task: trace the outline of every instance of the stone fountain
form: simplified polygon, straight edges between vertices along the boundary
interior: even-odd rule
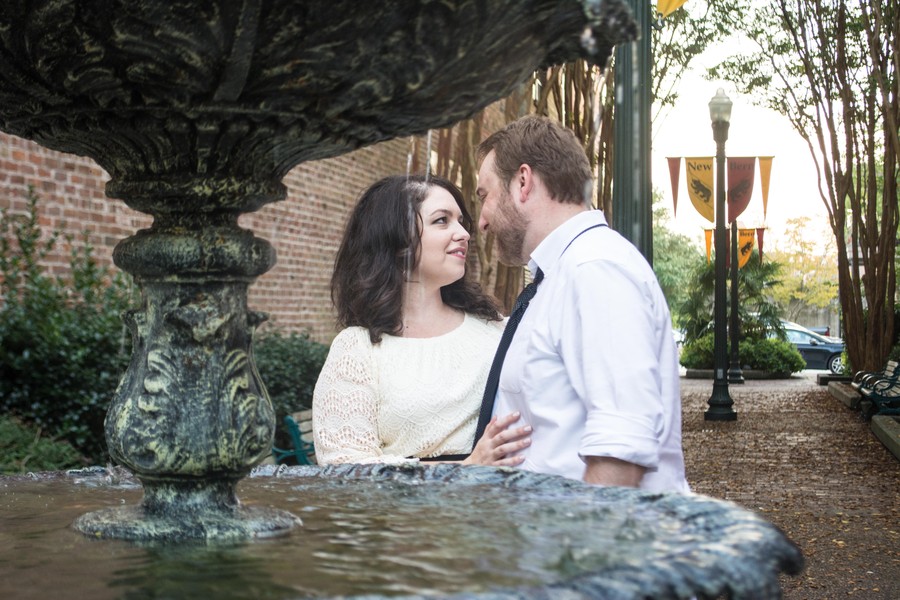
[[[250,353],[252,332],[266,317],[247,307],[247,287],[276,263],[273,246],[237,225],[240,214],[286,198],[282,177],[301,161],[326,158],[394,137],[418,134],[459,121],[509,93],[537,67],[582,58],[604,66],[614,44],[633,40],[637,30],[622,0],[399,0],[375,5],[348,0],[196,0],[5,0],[0,7],[0,129],[54,149],[91,157],[111,175],[106,194],[154,217],[152,226],[118,243],[113,260],[141,285],[143,306],[124,317],[133,337],[132,359],[108,411],[106,433],[111,457],[139,479],[144,495],[139,504],[109,507],[79,516],[74,527],[90,537],[169,543],[187,539],[228,541],[284,535],[300,523],[291,511],[239,502],[235,488],[270,451],[275,426],[273,410]],[[567,502],[604,501],[630,515],[634,506],[663,507],[673,524],[680,510],[694,519],[713,514],[700,544],[721,544],[719,558],[707,548],[684,554],[676,584],[658,568],[611,570],[594,591],[636,581],[676,597],[730,591],[747,598],[777,590],[777,572],[798,570],[802,561],[795,547],[769,524],[723,502],[647,495],[633,490],[601,490],[528,473],[475,469],[357,467],[293,472],[292,477],[371,481],[442,482],[498,486],[515,494],[555,489],[552,512]],[[756,556],[759,576],[744,577],[724,566],[730,552]],[[751,528],[729,542],[727,532],[737,521]],[[15,478],[4,478],[5,489],[23,484]]]

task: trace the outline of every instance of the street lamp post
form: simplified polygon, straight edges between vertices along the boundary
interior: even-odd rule
[[[730,268],[731,276],[730,321],[729,325],[730,341],[730,362],[727,377],[729,384],[743,384],[744,380],[739,355],[740,320],[738,311],[739,293],[739,276],[738,231],[736,219],[731,221],[731,255]]]
[[[727,240],[725,228],[725,143],[727,139],[732,102],[720,88],[709,103],[710,118],[712,122],[713,136],[716,143],[717,182],[716,187],[715,272],[714,319],[714,378],[712,394],[708,401],[709,408],[704,414],[705,420],[720,421],[729,421],[736,420],[737,414],[733,409],[733,401],[730,396],[726,376],[728,362],[727,349],[726,314],[726,294],[725,281],[726,273],[725,256]]]

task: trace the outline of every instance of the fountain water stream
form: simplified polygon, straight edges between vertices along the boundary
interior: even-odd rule
[[[237,225],[239,215],[286,197],[281,178],[301,161],[330,157],[386,139],[418,134],[456,122],[507,95],[537,67],[582,58],[604,66],[613,45],[634,39],[637,30],[622,0],[408,0],[362,5],[355,0],[199,0],[191,3],[160,0],[5,0],[0,6],[0,129],[54,149],[89,156],[111,175],[106,194],[154,217],[152,226],[120,242],[114,253],[115,264],[132,274],[142,289],[143,306],[125,317],[133,338],[132,359],[109,410],[105,428],[111,457],[138,477],[144,494],[140,503],[111,505],[108,494],[75,501],[81,515],[74,527],[93,538],[118,538],[158,544],[164,558],[179,547],[166,544],[180,540],[233,541],[282,535],[298,525],[305,501],[267,503],[265,494],[244,505],[237,498],[238,484],[270,450],[275,425],[273,411],[250,352],[253,331],[266,317],[247,307],[247,287],[276,263],[272,245]],[[645,581],[663,596],[680,597],[708,589],[771,590],[780,569],[796,570],[800,560],[795,548],[767,523],[713,500],[665,499],[632,491],[597,491],[575,483],[526,474],[491,471],[478,485],[509,491],[504,501],[513,504],[521,491],[535,490],[534,509],[552,516],[545,521],[567,523],[566,497],[577,507],[606,495],[612,514],[630,515],[628,507],[666,505],[672,533],[702,514],[691,510],[716,507],[721,518],[707,533],[721,549],[758,557],[758,581],[742,589],[734,570],[722,567],[734,557],[697,553],[673,580],[656,565],[622,567],[593,590]],[[465,486],[470,477],[422,467],[397,474],[370,468],[297,473],[298,478],[332,477],[383,487],[386,478],[400,483],[397,499],[414,493],[423,482],[436,480]],[[15,507],[42,482],[0,477],[5,505]],[[46,535],[18,529],[21,517],[10,524],[16,549]],[[729,524],[741,521],[754,532],[728,543]],[[605,559],[573,575],[575,580],[601,570]],[[289,597],[293,590],[258,597]]]

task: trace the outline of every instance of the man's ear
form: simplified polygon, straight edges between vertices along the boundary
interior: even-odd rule
[[[531,168],[528,164],[521,164],[514,177],[515,187],[520,193],[520,201],[525,202],[534,191],[534,174]]]

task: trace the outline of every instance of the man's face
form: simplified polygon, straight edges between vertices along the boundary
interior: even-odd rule
[[[497,240],[500,261],[506,264],[518,266],[526,264],[529,257],[524,255],[524,239],[529,222],[527,218],[518,208],[510,192],[507,182],[502,182],[494,170],[494,153],[492,150],[484,159],[479,171],[477,194],[483,203],[479,220],[479,229],[484,233],[492,232]]]

